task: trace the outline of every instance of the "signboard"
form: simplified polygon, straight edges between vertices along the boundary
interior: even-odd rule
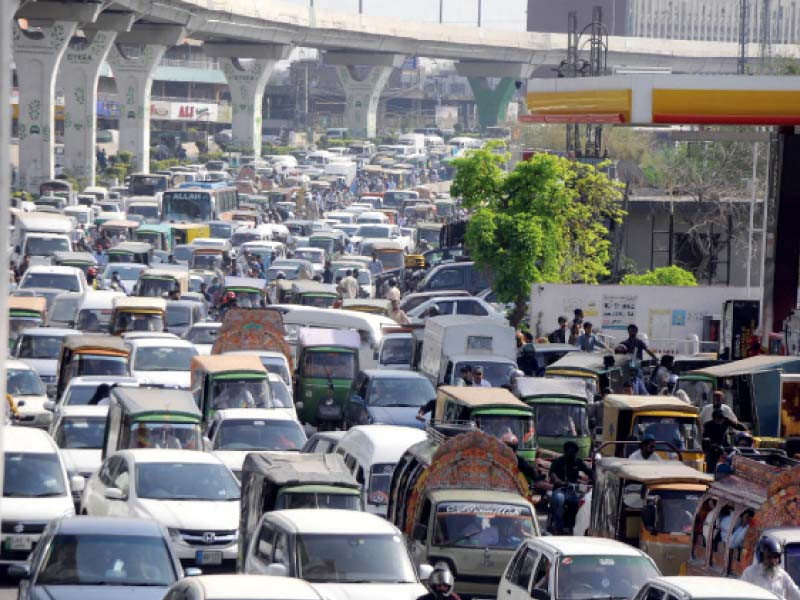
[[[602,320],[602,328],[605,330],[611,329],[622,330],[626,330],[629,324],[635,322],[637,296],[633,295],[603,295]]]
[[[171,103],[162,101],[152,101],[150,107],[150,115],[151,119],[160,120],[170,120],[170,112]]]
[[[97,103],[97,118],[119,118],[121,113],[121,107],[119,103],[114,101],[98,100]]]
[[[199,121],[208,122],[217,120],[218,113],[216,104],[198,103],[171,103],[169,119],[173,120],[184,121]]]

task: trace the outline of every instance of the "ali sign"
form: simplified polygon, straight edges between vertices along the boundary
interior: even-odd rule
[[[218,113],[216,104],[194,103],[171,103],[170,112],[170,116],[171,120],[186,121],[199,121],[212,122],[217,121]]]

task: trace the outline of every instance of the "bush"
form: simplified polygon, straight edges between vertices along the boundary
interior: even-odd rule
[[[698,286],[695,276],[691,272],[675,265],[659,268],[640,274],[627,274],[622,280],[622,285],[670,286]]]

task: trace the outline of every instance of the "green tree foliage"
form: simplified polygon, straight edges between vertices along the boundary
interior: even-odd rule
[[[575,282],[596,283],[599,277],[607,274],[610,249],[607,225],[611,222],[621,223],[622,215],[620,186],[592,166],[547,154],[536,154],[531,160],[519,163],[510,174],[500,169],[509,156],[496,154],[490,146],[453,161],[457,171],[451,190],[452,194],[461,197],[464,205],[474,212],[467,226],[466,246],[479,268],[491,274],[494,289],[500,302],[512,302],[516,305],[510,320],[516,326],[524,315],[532,284],[539,282]]]
[[[695,276],[692,273],[676,265],[662,267],[640,274],[627,274],[622,281],[622,285],[670,286],[698,286]]]

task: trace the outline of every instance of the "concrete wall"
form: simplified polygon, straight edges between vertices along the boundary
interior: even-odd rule
[[[568,12],[578,11],[578,26],[579,30],[592,22],[592,11],[594,6],[603,6],[603,20],[609,31],[609,35],[626,35],[626,26],[629,0],[558,0],[529,0],[528,7],[528,31],[556,33],[567,33]]]

